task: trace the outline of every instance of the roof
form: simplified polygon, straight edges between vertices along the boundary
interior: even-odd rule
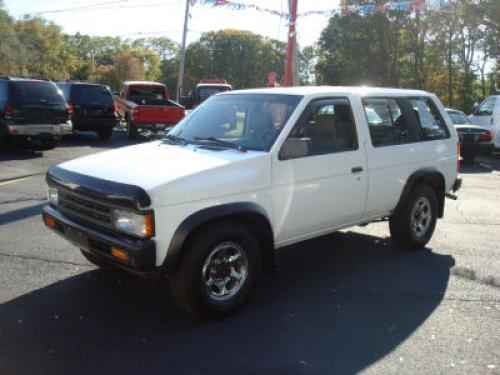
[[[0,76],[0,80],[17,81],[41,81],[39,82],[50,81],[48,80],[43,78],[35,77],[15,76],[7,76],[3,75],[5,76]]]
[[[198,88],[203,87],[224,87],[231,88],[233,87],[229,84],[225,83],[199,83],[195,86]]]
[[[90,85],[101,86],[105,86],[105,85],[97,83],[85,81],[59,81],[55,83],[58,84],[64,84],[81,85]]]
[[[125,80],[124,85],[147,85],[151,86],[154,85],[161,86],[165,86],[165,84],[157,82],[151,81],[126,81]]]
[[[427,96],[431,93],[420,90],[415,90],[391,88],[383,88],[363,86],[298,86],[294,87],[265,88],[233,91],[223,94],[228,95],[233,95],[238,93],[261,94],[273,94],[296,95],[306,96],[322,94],[344,95],[355,94],[364,96],[375,95],[396,95],[419,96],[423,95]]]

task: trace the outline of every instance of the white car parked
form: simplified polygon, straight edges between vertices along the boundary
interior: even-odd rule
[[[491,141],[496,149],[500,149],[500,95],[494,95],[486,98],[477,106],[474,109],[473,113],[469,117],[472,124],[480,126],[492,132],[493,134],[493,138]]]
[[[50,168],[47,174],[49,202],[42,213],[47,226],[80,248],[87,259],[100,266],[115,266],[146,276],[167,276],[175,299],[188,312],[197,317],[219,318],[235,312],[243,305],[260,271],[272,271],[275,249],[352,226],[388,217],[392,238],[404,250],[422,249],[431,238],[438,218],[443,216],[445,196],[459,189],[461,181],[457,176],[457,132],[437,97],[427,92],[392,89],[333,87],[298,87],[235,91],[211,97],[171,130],[164,140],[114,150],[77,159]]]

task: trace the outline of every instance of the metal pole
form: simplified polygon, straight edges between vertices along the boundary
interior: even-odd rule
[[[176,96],[176,100],[179,101],[180,99],[184,76],[185,60],[186,44],[186,40],[188,28],[189,8],[190,0],[186,0],[185,14],[184,23],[183,36],[182,38],[181,53],[179,70]]]
[[[284,86],[291,86],[295,84],[294,79],[294,68],[296,57],[296,18],[297,12],[298,0],[289,0],[289,9],[290,15],[288,40],[286,60],[285,69]]]

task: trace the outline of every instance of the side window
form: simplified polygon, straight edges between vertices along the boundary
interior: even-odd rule
[[[4,81],[0,81],[0,103],[4,103],[7,102],[8,98],[7,97],[7,83]]]
[[[398,103],[395,99],[389,98],[364,98],[363,102],[365,113],[369,128],[370,135],[373,146],[381,146],[394,145],[411,142],[409,128]]]
[[[326,154],[354,150],[358,148],[355,123],[354,122],[350,105],[347,99],[316,100],[309,104],[302,117],[291,132],[290,137],[297,138],[304,138],[308,139],[310,143],[308,156]]]
[[[437,108],[430,98],[410,98],[410,103],[416,116],[422,132],[422,136],[424,140],[428,140],[448,138],[449,134],[447,127]]]
[[[474,114],[484,116],[490,116],[493,114],[493,110],[495,105],[496,99],[495,97],[489,97],[491,98],[487,98],[479,105]]]

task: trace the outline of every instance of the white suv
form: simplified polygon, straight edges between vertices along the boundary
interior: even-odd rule
[[[115,266],[146,276],[167,276],[175,299],[188,312],[197,317],[219,318],[235,312],[243,305],[260,271],[272,271],[275,249],[352,226],[388,217],[392,238],[404,250],[422,249],[432,236],[438,218],[443,216],[445,194],[459,189],[461,180],[457,176],[457,135],[452,123],[436,96],[427,92],[392,89],[333,87],[297,87],[227,92],[211,97],[171,130],[164,140],[114,150],[81,158],[51,167],[47,174],[49,201],[43,212],[45,224],[80,248],[87,259],[101,267]]]

